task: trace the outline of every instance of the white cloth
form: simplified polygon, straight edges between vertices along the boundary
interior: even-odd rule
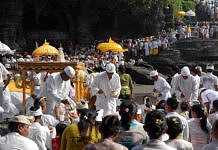
[[[48,130],[49,129],[43,126],[39,124],[41,123],[35,122],[30,126],[29,138],[33,140],[36,143],[39,148],[39,150],[47,150],[47,148],[50,149],[51,147],[51,140],[50,131]]]
[[[170,84],[172,88],[171,89],[171,94],[172,96],[175,92],[175,84],[177,79],[176,79],[179,75],[177,72],[172,78],[171,83]]]
[[[110,81],[106,72],[102,72],[94,79],[91,90],[92,91],[92,95],[96,95],[97,96],[96,103],[96,108],[97,110],[104,109],[104,116],[116,113],[116,101],[120,93],[121,87],[120,78],[118,74],[116,73],[113,74],[111,79]],[[99,89],[103,90],[104,93],[100,94],[98,94]]]
[[[210,106],[210,108],[212,108],[213,102],[213,101],[218,100],[218,92],[216,91],[212,91],[214,90],[207,89],[207,90],[201,93],[201,98],[203,103],[205,103],[209,102]]]
[[[19,113],[18,109],[16,107],[12,102],[11,96],[10,93],[7,88],[5,90],[2,85],[1,87],[0,85],[0,105],[4,110],[4,111],[1,117],[0,118],[1,119],[10,118]]]
[[[198,85],[198,89],[200,86],[200,77],[197,75],[194,76],[194,77]]]
[[[39,150],[38,147],[35,142],[30,139],[20,135],[20,134],[13,132],[6,135],[7,136],[0,137],[0,150]]]
[[[202,149],[203,146],[207,144],[208,144],[208,143],[210,139],[210,133],[211,125],[210,125],[208,120],[207,122],[207,126],[209,129],[209,133],[207,133],[201,129],[200,123],[200,119],[198,118],[193,118],[188,121],[188,122],[190,134],[190,138],[189,140],[193,145],[194,150],[198,150]]]
[[[217,150],[218,146],[218,140],[213,140],[212,142],[206,145],[201,149],[203,150]]]
[[[178,150],[193,150],[193,148],[192,143],[189,142],[185,140],[181,139],[173,139],[175,140],[171,140],[167,141],[167,144],[172,147],[176,148]]]
[[[151,140],[147,143],[149,144],[143,145],[139,145],[132,148],[132,150],[176,150],[176,149],[167,145],[167,144],[160,140]]]
[[[60,73],[54,73],[50,75],[49,75],[47,79],[46,80],[43,92],[44,92],[46,97],[47,97],[47,113],[49,114],[53,114],[53,111],[55,107],[56,103],[61,103],[62,100],[66,99],[70,100],[69,94],[71,89],[72,89],[71,86],[70,80],[66,81],[63,81],[60,75]]]
[[[10,73],[8,71],[2,63],[0,63],[0,83],[1,83],[5,80],[7,79],[7,75]]]
[[[43,114],[41,117],[42,125],[45,126],[51,126],[55,127],[59,122],[55,117],[49,114]]]
[[[201,84],[203,88],[215,90],[214,86],[215,87],[217,84],[218,86],[218,80],[217,76],[216,76],[211,73],[206,73],[206,75],[203,75],[201,78],[201,83],[199,84]]]
[[[178,117],[179,118],[181,122],[183,127],[182,136],[184,140],[188,141],[189,137],[189,129],[188,122],[184,117],[180,115],[176,112],[171,112],[167,113],[167,114],[166,118],[173,117]]]
[[[180,75],[176,78],[175,87],[175,92],[178,100],[183,101],[187,101],[192,102],[190,101],[197,100],[198,98],[198,84],[195,78],[193,77],[195,76],[189,75],[187,79],[183,79],[182,75]],[[185,97],[183,99],[181,96],[182,92]]]
[[[159,76],[158,77],[157,81],[154,81],[154,89],[156,89],[158,93],[162,94],[160,95],[162,96],[158,97],[158,100],[166,100],[171,97],[170,89],[171,89],[170,85],[169,84],[163,77]]]

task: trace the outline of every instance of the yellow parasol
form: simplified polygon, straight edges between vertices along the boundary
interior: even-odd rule
[[[177,16],[182,16],[182,17],[186,15],[186,12],[184,11],[178,11],[177,14]]]
[[[118,52],[123,52],[127,51],[127,49],[123,49],[121,45],[115,42],[114,42],[110,37],[109,42],[100,43],[97,45],[97,49],[103,52],[109,52],[107,51],[115,52],[120,53]]]
[[[34,51],[32,54],[34,57],[45,56],[52,55],[50,56],[55,56],[59,55],[59,51],[54,47],[50,45],[49,44],[49,43],[45,41],[45,43],[41,46],[35,50]]]

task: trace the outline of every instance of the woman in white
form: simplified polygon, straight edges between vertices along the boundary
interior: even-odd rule
[[[193,105],[191,108],[191,113],[192,119],[188,121],[190,137],[189,141],[193,144],[193,146],[194,150],[201,150],[201,148],[205,145],[209,143],[209,139],[210,139],[209,135],[211,127],[211,126],[208,121],[203,108],[200,104],[196,104],[198,105]]]

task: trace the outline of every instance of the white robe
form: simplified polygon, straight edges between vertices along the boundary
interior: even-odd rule
[[[200,83],[203,87],[203,88],[215,90],[215,88],[214,88],[217,84],[218,86],[218,80],[217,76],[216,76],[211,73],[207,73],[201,77],[201,82]]]
[[[12,102],[11,95],[7,88],[5,90],[2,85],[1,87],[0,85],[0,107],[2,107],[4,111],[1,115],[3,116],[0,116],[0,119],[10,118],[13,117],[13,116],[18,114],[19,112],[15,105]]]
[[[93,80],[91,91],[92,89],[92,95],[96,95],[97,96],[96,103],[96,109],[98,110],[103,109],[104,111],[104,116],[116,113],[116,101],[120,93],[121,87],[120,78],[118,74],[116,73],[114,73],[111,79],[112,80],[109,80],[106,72],[102,72]],[[98,94],[99,89],[103,90],[104,93],[102,94]]]
[[[5,80],[7,79],[7,75],[10,73],[8,71],[2,63],[0,63],[0,83],[1,83]]]
[[[72,89],[71,85],[70,80],[66,81],[63,81],[60,75],[60,73],[54,73],[50,75],[49,75],[47,79],[46,80],[43,92],[47,98],[47,113],[49,114],[53,114],[53,111],[55,107],[56,103],[61,103],[62,100],[66,99],[70,100],[69,93],[70,95],[70,90]]]
[[[175,87],[175,92],[178,100],[182,101],[186,101],[191,102],[198,99],[198,84],[194,76],[190,75],[188,77],[185,81],[185,79],[183,79],[182,75],[180,75],[176,78]],[[181,93],[183,93],[185,97],[183,98],[181,97]]]
[[[171,97],[170,89],[171,89],[170,85],[169,84],[163,77],[159,76],[158,75],[158,80],[154,82],[154,89],[156,89],[158,93],[162,94],[160,95],[162,96],[158,97],[158,100],[166,100]]]
[[[50,149],[51,147],[51,137],[50,132],[47,127],[40,125],[40,123],[36,122],[35,122],[31,125],[29,133],[29,138],[33,140],[36,143],[39,148],[39,150],[47,150],[47,148]]]

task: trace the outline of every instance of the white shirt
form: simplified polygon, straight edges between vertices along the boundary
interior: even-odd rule
[[[198,85],[198,89],[200,86],[200,80],[201,80],[199,76],[197,75],[195,75],[194,78],[195,78]]]
[[[5,80],[7,79],[7,75],[10,73],[8,71],[2,63],[0,63],[0,83],[1,83]]]
[[[30,139],[20,135],[21,134],[15,133],[17,132],[13,132],[6,135],[7,136],[0,137],[0,150],[39,150],[38,147],[35,142],[34,142]]]
[[[109,81],[106,70],[105,72],[100,73],[94,80],[91,87],[92,95],[96,95],[97,96],[96,103],[96,108],[97,110],[104,109],[104,116],[116,113],[116,101],[120,93],[121,87],[120,78],[118,74],[116,73],[113,74],[111,79]],[[99,89],[103,90],[104,93],[100,94],[98,94]]]
[[[217,150],[218,148],[218,140],[213,140],[212,142],[206,145],[201,149],[203,150]]]
[[[47,148],[51,148],[51,138],[49,130],[45,127],[41,125],[39,124],[41,123],[35,122],[31,125],[29,135],[30,140],[31,139],[36,143],[39,148],[39,150],[47,150]]]
[[[158,77],[157,81],[154,81],[154,89],[156,89],[158,93],[162,94],[160,95],[162,96],[158,97],[158,100],[166,100],[171,97],[170,89],[171,89],[170,85],[169,84],[163,77],[159,76]]]
[[[189,75],[187,79],[183,79],[182,75],[180,75],[176,78],[175,87],[175,92],[178,100],[179,99],[181,101],[190,101],[188,102],[195,100],[199,99],[198,98],[198,84],[194,76],[190,75]],[[183,98],[181,97],[181,93],[183,93],[185,97]]]
[[[176,79],[179,75],[177,72],[172,78],[171,83],[170,83],[172,88],[171,89],[171,94],[173,95],[175,92],[175,87]]]
[[[4,112],[0,118],[0,119],[9,118],[10,118],[19,113],[19,111],[16,107],[12,102],[12,100],[11,95],[7,88],[5,90],[1,84],[0,86],[0,105],[4,110]]]
[[[70,80],[66,81],[63,81],[60,75],[60,73],[54,73],[50,75],[49,75],[47,79],[46,80],[43,92],[44,92],[48,102],[47,103],[47,113],[52,114],[56,103],[60,103],[62,100],[66,99],[70,100],[69,94],[71,89],[72,89],[71,85]]]
[[[181,121],[183,126],[183,130],[182,135],[183,135],[183,139],[188,141],[189,137],[189,129],[188,122],[184,117],[180,115],[176,112],[171,112],[167,113],[167,114],[166,118],[173,117],[178,117]]]
[[[204,104],[205,103],[209,102],[210,104],[210,108],[212,108],[213,102],[213,101],[218,100],[218,92],[213,90],[207,89],[207,90],[201,93],[201,97]]]
[[[218,85],[218,80],[217,76],[216,76],[211,73],[206,73],[206,75],[203,75],[201,78],[201,84],[203,87],[203,88],[215,90],[214,86]]]
[[[193,148],[192,143],[189,142],[185,140],[181,139],[173,139],[175,140],[171,140],[167,141],[167,144],[172,147],[176,148],[178,150],[193,150]]]

